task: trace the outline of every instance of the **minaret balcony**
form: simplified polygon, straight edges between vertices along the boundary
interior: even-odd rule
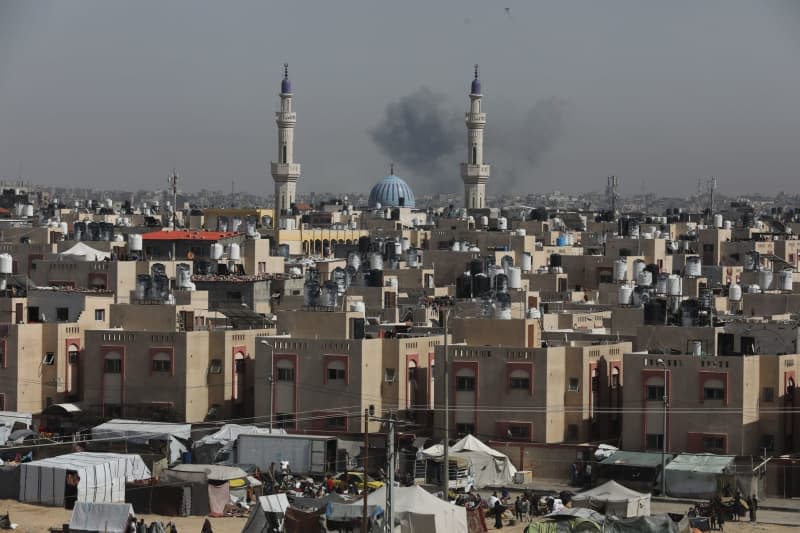
[[[283,112],[279,111],[275,113],[276,121],[281,122],[296,122],[296,112]]]
[[[460,163],[461,174],[462,178],[473,178],[490,177],[490,165],[486,164],[477,165],[465,163]]]
[[[298,163],[281,163],[271,162],[271,173],[273,177],[299,178],[301,172],[301,165]]]
[[[467,123],[486,124],[486,113],[480,112],[476,113],[467,112],[465,115],[465,119]]]

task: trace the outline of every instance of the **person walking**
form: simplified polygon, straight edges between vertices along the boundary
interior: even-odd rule
[[[758,499],[756,495],[753,495],[749,503],[750,521],[755,523],[757,520],[757,515]]]
[[[499,499],[495,501],[493,510],[495,515],[495,529],[500,529],[503,527],[502,516],[504,511],[504,507],[501,501]]]
[[[520,521],[522,521],[522,505],[520,496],[518,495],[514,503],[515,515],[516,519]]]

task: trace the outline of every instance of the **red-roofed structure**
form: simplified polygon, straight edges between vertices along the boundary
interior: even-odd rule
[[[176,241],[217,241],[221,239],[238,235],[237,233],[231,232],[207,231],[185,230],[176,230],[174,231],[158,231],[146,233],[142,235],[143,240]]]

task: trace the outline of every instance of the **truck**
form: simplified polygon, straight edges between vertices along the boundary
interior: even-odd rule
[[[313,435],[253,435],[241,434],[237,438],[232,448],[222,448],[218,454],[215,463],[255,465],[266,472],[272,463],[277,467],[283,461],[288,461],[291,471],[295,473],[321,477],[338,470],[338,440],[335,436]]]

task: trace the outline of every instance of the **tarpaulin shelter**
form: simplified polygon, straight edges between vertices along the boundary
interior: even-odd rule
[[[182,454],[187,451],[186,443],[191,439],[191,424],[156,422],[122,419],[113,419],[91,429],[92,439],[105,439],[112,440],[117,439],[143,443],[162,440],[167,441],[169,453],[168,458],[170,464],[174,464],[182,458]]]
[[[672,455],[663,456],[659,453],[617,451],[595,465],[593,472],[594,480],[599,483],[609,480],[614,480],[631,489],[650,492],[654,487],[661,474],[662,460],[671,461]]]
[[[110,259],[111,255],[110,252],[101,251],[90,246],[82,242],[79,242],[67,250],[66,250],[58,254],[58,260],[65,260],[92,261],[101,261]]]
[[[241,533],[267,533],[277,530],[281,530],[289,504],[288,499],[285,493],[258,497],[258,504],[253,506],[247,521]]]
[[[26,503],[33,503],[57,506],[63,506],[71,496],[78,502],[113,503],[125,501],[125,483],[150,479],[151,472],[139,456],[132,454],[100,453],[80,452],[20,464],[19,500]]]
[[[0,411],[0,446],[5,445],[10,435],[16,430],[30,428],[32,421],[32,414],[26,413],[7,411]]]
[[[127,503],[100,503],[80,502],[75,505],[69,524],[69,531],[77,533],[127,533],[130,529],[130,524],[134,517],[134,510],[132,505]]]
[[[475,487],[479,488],[512,484],[517,470],[508,456],[490,447],[472,435],[467,435],[449,448],[450,460],[461,458],[468,459],[472,466]],[[436,444],[417,453],[417,460],[430,460],[439,461],[443,460],[444,452],[443,445]]]
[[[650,494],[643,494],[627,488],[613,481],[609,481],[597,487],[577,494],[572,499],[573,507],[580,508],[588,508],[609,516],[615,516],[625,518],[650,515]]]
[[[683,453],[674,458],[666,467],[666,494],[673,497],[698,498],[709,499],[727,485],[735,491],[736,481],[735,456],[708,454],[687,454]]]
[[[207,488],[209,505],[213,514],[221,514],[230,497],[239,498],[246,497],[248,488],[252,487],[260,493],[261,482],[249,475],[241,468],[221,465],[193,464],[178,465],[163,472],[161,477],[166,481],[180,481],[205,484]]]

